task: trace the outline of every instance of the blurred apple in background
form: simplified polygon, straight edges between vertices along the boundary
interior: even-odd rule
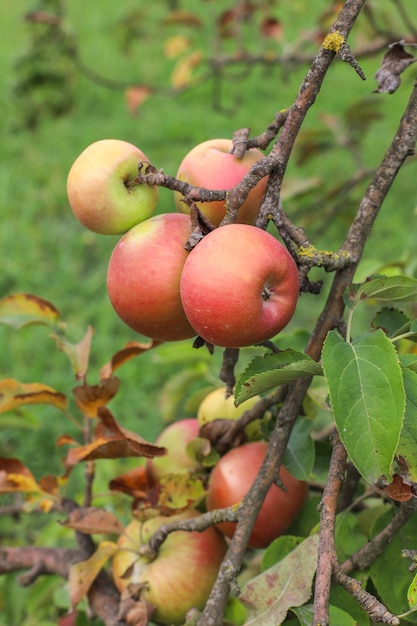
[[[189,338],[196,335],[185,314],[182,306],[179,289],[181,272],[188,254],[184,247],[191,233],[191,221],[188,215],[177,213],[170,213],[155,216],[133,227],[120,239],[111,256],[107,273],[107,290],[111,303],[119,317],[129,326],[137,332],[152,339],[163,341],[173,341]]]
[[[148,459],[146,464],[147,474],[150,482],[158,482],[165,474],[174,474],[192,472],[200,469],[200,464],[187,453],[187,444],[198,436],[199,432],[199,424],[197,418],[187,418],[174,422],[169,425],[160,433],[155,442],[156,445],[166,448],[168,452],[165,456]]]
[[[234,403],[234,395],[226,396],[226,387],[219,387],[208,394],[202,401],[198,408],[197,417],[198,422],[201,430],[206,424],[218,419],[223,419],[237,421],[242,414],[252,407],[260,400],[260,396],[254,396],[236,407]],[[245,434],[248,439],[257,439],[260,435],[260,424],[261,420],[258,419],[246,426],[244,430]]]
[[[227,546],[223,537],[214,526],[202,532],[175,531],[167,536],[154,560],[139,555],[138,550],[147,543],[156,530],[163,524],[175,519],[189,519],[200,515],[195,511],[191,510],[169,518],[160,516],[141,522],[135,519],[126,527],[118,542],[118,549],[113,557],[112,571],[116,585],[121,592],[131,583],[147,583],[141,596],[157,608],[151,619],[157,623],[178,626],[184,623],[187,611],[192,608],[203,609],[216,579],[220,565],[226,552]]]
[[[238,184],[249,171],[252,165],[264,157],[263,153],[254,147],[245,152],[243,158],[239,159],[230,152],[234,143],[229,139],[214,139],[203,142],[192,149],[183,159],[178,169],[176,176],[179,180],[187,182],[194,186],[211,190],[228,190]],[[265,192],[268,178],[264,177],[251,191],[239,210],[237,223],[254,224]],[[213,202],[196,202],[199,208],[215,226],[218,226],[225,215],[225,201],[215,201]],[[175,201],[178,211],[189,212],[187,205],[180,200],[184,197],[179,192],[175,192]]]
[[[91,144],[80,154],[71,167],[67,181],[67,194],[70,206],[77,219],[87,228],[97,233],[111,235],[122,234],[135,225],[150,217],[156,208],[158,197],[158,187],[144,184],[136,184],[132,182],[138,174],[138,166],[141,161],[150,161],[140,149],[128,142],[116,139],[104,139]]]
[[[231,224],[213,230],[192,249],[184,265],[180,284],[181,298],[185,312],[196,333],[209,343],[221,347],[238,348],[261,343],[272,338],[286,326],[294,314],[299,294],[299,276],[296,264],[286,248],[272,235],[254,226],[239,224]]]

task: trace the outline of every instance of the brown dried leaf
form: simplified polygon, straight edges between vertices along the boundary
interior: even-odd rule
[[[62,524],[64,526],[86,534],[121,534],[124,528],[121,522],[111,513],[101,508],[92,507],[75,509]]]
[[[405,51],[403,41],[399,41],[389,45],[389,49],[384,56],[381,66],[376,72],[375,77],[378,83],[378,87],[375,91],[375,93],[394,93],[399,86],[401,82],[400,74],[411,64],[417,60],[414,56]]]
[[[48,475],[40,479],[39,483],[42,491],[51,495],[56,496],[59,494],[59,483],[57,477],[52,475]]]
[[[406,483],[399,474],[394,474],[392,477],[392,482],[389,484],[381,488],[376,487],[376,490],[382,495],[398,502],[408,501],[412,498],[416,496],[415,490],[412,485]]]
[[[139,108],[144,101],[151,95],[152,91],[149,87],[141,85],[137,85],[129,87],[125,90],[125,97],[126,105],[130,115],[134,116],[137,115]]]
[[[114,371],[133,358],[158,346],[164,342],[153,340],[147,343],[139,342],[129,342],[120,350],[113,355],[110,362],[106,363],[100,370],[100,375],[101,381],[112,377]]]
[[[274,17],[266,17],[261,24],[261,33],[263,37],[279,41],[282,39],[283,31],[282,23]]]
[[[23,405],[32,404],[46,404],[54,406],[62,410],[66,409],[68,401],[65,395],[46,385],[39,383],[21,383],[14,379],[11,378],[0,381],[0,413],[2,413],[13,410]]]
[[[85,415],[91,418],[97,417],[99,408],[106,406],[109,401],[116,395],[120,385],[120,380],[116,377],[110,377],[102,380],[101,384],[93,385],[84,384],[73,389],[73,393],[78,406]]]
[[[89,326],[82,340],[76,344],[70,342],[61,335],[54,334],[50,336],[56,341],[58,349],[66,354],[70,361],[77,380],[84,379],[86,375],[88,368],[92,337],[94,333],[94,329],[90,326]]]
[[[17,492],[40,492],[41,489],[32,473],[30,471],[21,461],[15,458],[0,458],[0,493]]]
[[[144,499],[150,488],[148,480],[145,466],[138,466],[130,471],[111,480],[108,487],[113,491],[124,493],[136,499]]]
[[[60,326],[60,315],[55,306],[46,300],[36,295],[25,293],[16,293],[0,299],[0,323],[6,324],[18,330],[27,325],[32,324],[42,324],[56,328]]]
[[[161,456],[167,453],[166,449],[150,443],[131,431],[122,428],[117,422],[109,410],[104,407],[99,407],[97,413],[103,426],[97,430],[96,439],[90,444],[71,449],[68,453],[64,463],[67,474],[77,463],[100,459],[137,457],[148,457]]]
[[[201,27],[202,23],[199,17],[195,14],[189,11],[183,10],[177,10],[169,13],[168,17],[164,18],[164,24],[169,25],[175,24],[179,24],[194,27]]]
[[[97,577],[101,569],[117,549],[116,543],[106,541],[99,544],[93,555],[86,561],[76,563],[70,567],[68,582],[71,606],[73,608],[85,597],[94,581]]]
[[[120,621],[125,621],[130,626],[147,626],[155,610],[155,607],[145,600],[140,598],[141,592],[145,587],[143,584],[137,584],[131,583],[122,591],[117,618]]]

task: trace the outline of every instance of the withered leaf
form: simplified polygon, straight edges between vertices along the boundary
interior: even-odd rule
[[[112,376],[101,381],[101,384],[93,385],[84,384],[73,389],[73,393],[77,404],[86,416],[93,418],[97,417],[98,411],[100,407],[104,407],[116,394],[120,385],[120,380],[116,377]]]
[[[109,483],[109,488],[113,491],[117,491],[131,496],[137,499],[144,499],[150,488],[148,480],[145,466],[139,466],[122,475],[113,478]]]
[[[70,568],[68,580],[71,606],[73,608],[79,603],[88,592],[91,586],[98,575],[101,569],[113,554],[117,548],[116,543],[106,541],[100,543],[93,555],[87,560],[73,564]]]
[[[40,492],[41,489],[32,473],[19,459],[13,458],[0,458],[0,493],[15,492]]]
[[[67,519],[60,523],[64,526],[88,534],[121,534],[124,528],[121,522],[111,513],[103,509],[95,507],[78,508],[71,512]]]
[[[157,446],[148,442],[135,433],[121,427],[117,422],[109,410],[105,407],[99,407],[97,412],[102,424],[102,428],[98,428],[95,440],[89,444],[71,449],[68,453],[64,463],[66,474],[77,464],[81,462],[102,459],[136,457],[151,457],[165,455],[167,452],[166,448]]]
[[[386,486],[380,487],[376,486],[376,490],[385,497],[388,497],[397,502],[402,502],[409,501],[411,498],[416,497],[415,488],[414,486],[406,483],[399,474],[394,474],[392,477],[392,482]]]
[[[56,341],[58,349],[66,354],[70,361],[77,381],[85,378],[88,368],[92,338],[94,333],[93,327],[89,326],[83,338],[77,343],[73,343],[60,334],[54,334],[50,336]]]
[[[389,46],[389,50],[385,54],[380,67],[375,74],[375,78],[378,83],[378,88],[373,92],[378,93],[387,93],[392,94],[399,86],[401,82],[400,75],[408,66],[416,61],[416,58],[405,50],[403,41],[393,43]]]
[[[32,404],[48,404],[56,407],[62,410],[66,409],[67,405],[67,399],[65,395],[46,385],[39,383],[22,383],[14,379],[8,378],[0,381],[0,413],[2,413],[13,410],[23,405]]]
[[[20,329],[25,326],[31,324],[41,324],[57,328],[61,325],[59,312],[53,304],[46,300],[33,294],[23,293],[15,293],[0,299],[0,323],[6,324],[16,329]]]
[[[162,341],[152,340],[147,343],[133,341],[128,343],[120,350],[113,355],[110,361],[103,366],[100,371],[100,378],[103,380],[111,378],[115,370],[131,359],[160,345]]]

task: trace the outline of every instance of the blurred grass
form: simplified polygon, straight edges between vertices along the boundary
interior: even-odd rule
[[[263,131],[277,110],[288,107],[293,102],[306,67],[289,72],[284,68],[254,68],[240,81],[231,79],[221,85],[221,97],[211,81],[176,97],[157,94],[143,103],[136,116],[129,115],[122,90],[102,87],[80,74],[75,74],[73,110],[59,119],[46,119],[32,132],[15,126],[20,113],[12,94],[17,80],[16,63],[29,48],[31,26],[22,19],[25,13],[36,8],[33,0],[19,0],[0,4],[0,128],[2,139],[0,150],[1,263],[0,296],[19,291],[33,292],[55,303],[63,318],[82,333],[90,323],[95,328],[88,381],[95,384],[98,370],[125,342],[139,338],[118,320],[107,299],[105,284],[107,261],[118,238],[100,236],[87,232],[76,222],[68,206],[65,189],[67,172],[77,155],[92,141],[113,136],[137,144],[156,166],[173,175],[185,153],[198,142],[217,136],[229,136],[239,127],[250,126],[253,136]],[[104,0],[99,4],[73,0],[68,2],[64,26],[78,38],[82,60],[96,72],[114,81],[167,85],[174,63],[162,57],[162,42],[179,31],[179,27],[165,24],[168,2],[146,3],[129,0],[119,3]],[[324,115],[338,115],[355,100],[369,97],[378,99],[381,118],[371,126],[364,143],[364,162],[374,168],[390,142],[409,93],[413,75],[409,70],[403,78],[404,87],[392,96],[371,95],[378,58],[362,64],[370,80],[363,84],[350,67],[336,60],[306,124],[305,128],[322,128]],[[17,332],[0,326],[0,377],[13,377],[26,382],[41,381],[67,393],[75,383],[65,355],[56,351],[46,329],[30,327]],[[178,364],[156,357],[157,351],[138,358],[121,369],[122,389],[111,405],[120,422],[152,440],[162,425],[157,395],[168,378],[178,370]],[[416,253],[416,233],[414,163],[405,167],[395,183],[367,247],[365,262],[371,267],[403,257],[409,265]],[[8,454],[21,454],[36,474],[59,470],[54,437],[72,427],[52,410],[36,407],[25,412],[39,424],[35,430],[20,430],[8,425],[1,430],[1,449]],[[294,0],[279,6],[287,48],[303,32],[314,27],[318,15],[329,3],[325,0]],[[293,158],[288,169],[289,179],[319,177],[324,183],[343,172],[354,174],[356,164],[342,147],[333,154],[324,154],[300,167]],[[340,246],[352,209],[341,204],[333,220],[314,243],[327,249]],[[310,330],[324,300],[304,295],[289,331],[302,327]],[[313,228],[320,222],[320,210],[309,221],[308,198],[299,203],[292,199],[285,208],[291,214],[303,209],[301,220]],[[127,52],[123,50],[126,34],[122,20],[128,16],[138,30]],[[158,212],[174,211],[172,193],[161,189]],[[198,13],[205,19],[220,9],[213,3],[199,3]],[[206,40],[201,30],[183,26],[188,36],[204,45]],[[216,354],[210,373],[216,375],[220,359]],[[195,13],[195,3],[188,1],[180,4]],[[220,98],[224,109],[212,107],[216,98]],[[141,19],[131,20],[137,11]],[[249,42],[256,49],[258,41]]]

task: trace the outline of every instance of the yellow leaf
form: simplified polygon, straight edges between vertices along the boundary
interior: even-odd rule
[[[179,60],[177,63],[171,76],[171,85],[177,89],[182,89],[188,86],[192,82],[193,76],[193,69],[200,64],[203,57],[201,51],[196,50],[186,57]]]
[[[91,586],[102,568],[118,547],[115,542],[104,541],[99,544],[96,551],[88,560],[76,563],[71,566],[68,579],[71,607],[74,608],[87,594]]]
[[[26,293],[16,293],[0,299],[0,323],[6,324],[16,329],[20,329],[29,324],[44,324],[56,328],[60,326],[60,315],[58,310],[51,303],[44,299],[35,295]]]
[[[21,383],[12,378],[0,380],[0,413],[13,410],[20,406],[30,404],[38,404],[40,403],[52,405],[64,411],[67,406],[67,399],[65,395],[46,385],[39,383]]]
[[[164,45],[164,53],[167,58],[173,58],[177,57],[184,52],[190,48],[191,43],[189,38],[184,35],[179,35],[168,38],[165,42]]]

